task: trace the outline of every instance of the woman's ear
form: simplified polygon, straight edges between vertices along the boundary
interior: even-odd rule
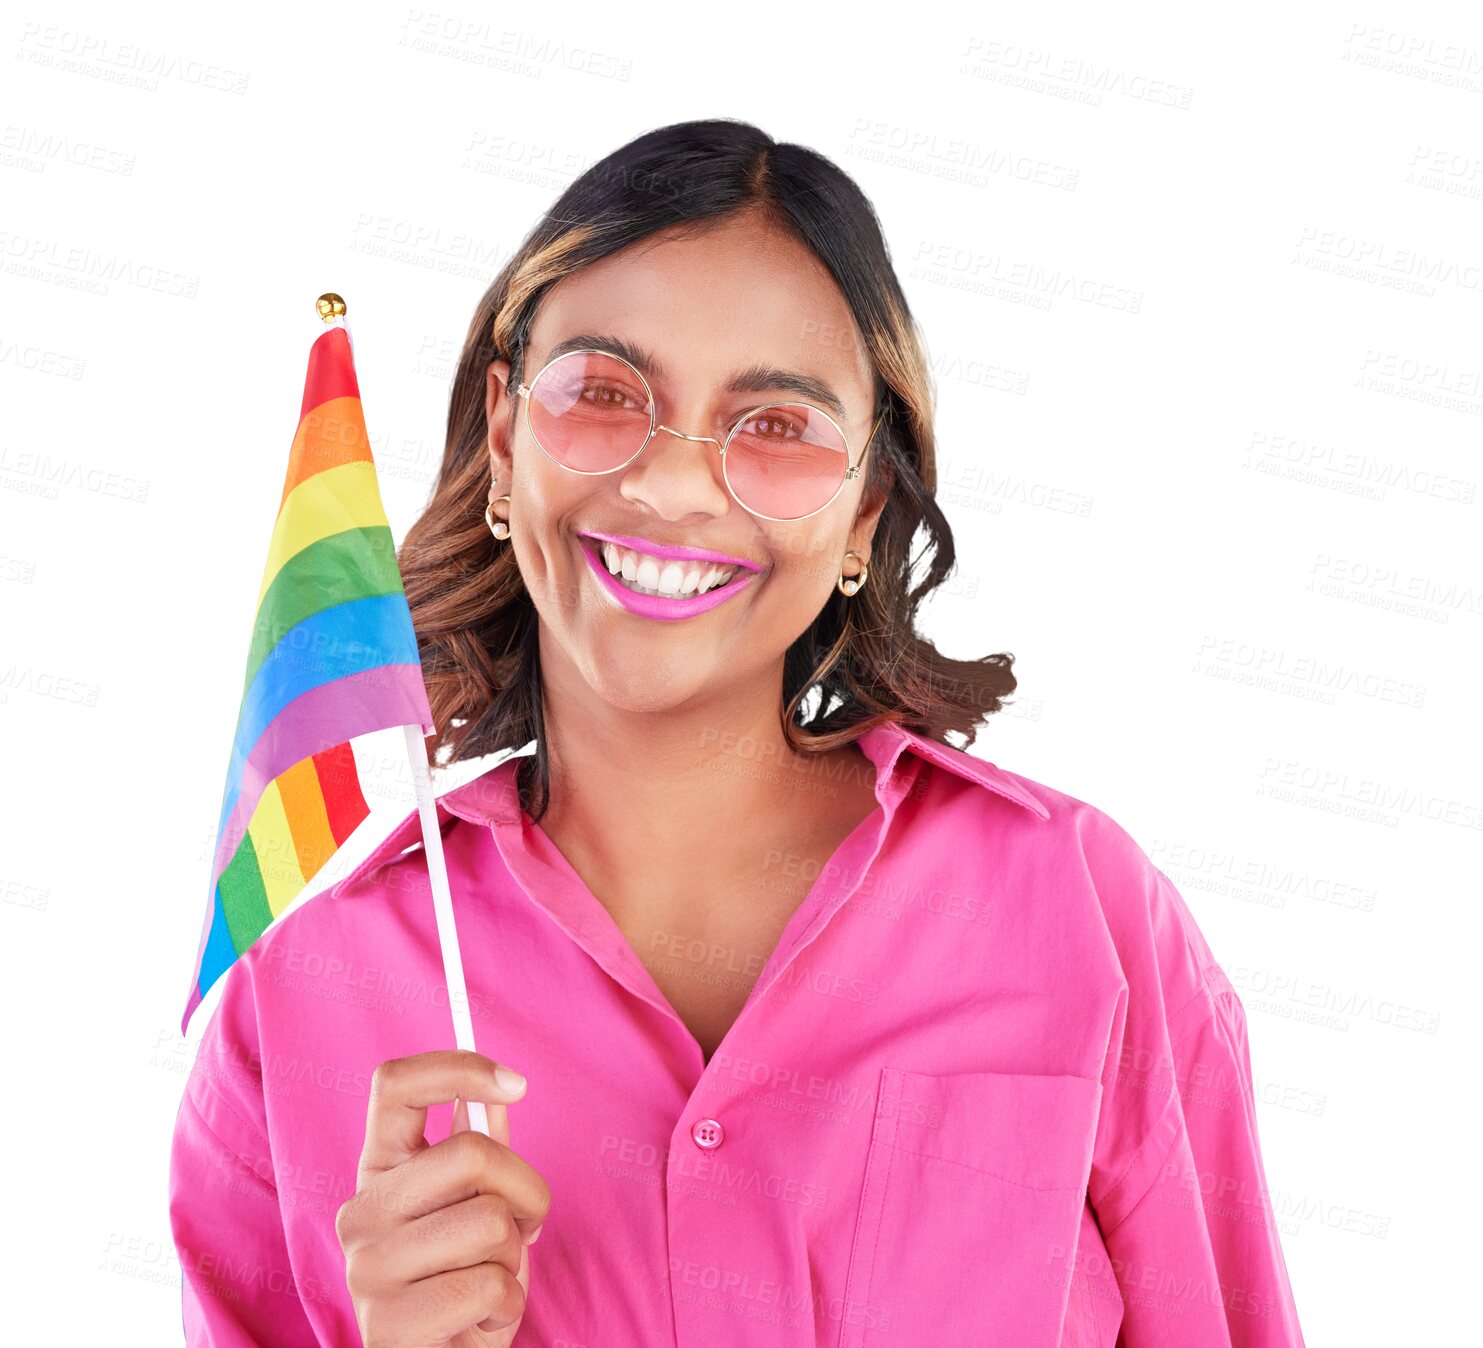
[[[505,359],[495,359],[489,363],[486,379],[486,408],[487,448],[494,487],[490,497],[506,494],[512,477],[510,436],[512,391],[508,385],[511,367]]]
[[[868,556],[879,519],[894,485],[894,470],[888,461],[882,465],[884,479],[879,493],[863,500],[850,530],[847,547],[861,556]]]

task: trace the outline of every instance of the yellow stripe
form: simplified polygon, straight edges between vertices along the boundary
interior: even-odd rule
[[[283,502],[272,535],[265,572],[258,598],[258,609],[281,568],[298,553],[320,539],[353,528],[388,525],[378,488],[374,465],[368,461],[357,461],[320,472],[300,483]]]
[[[275,919],[305,887],[306,879],[301,869],[289,822],[284,809],[283,800],[275,780],[266,788],[254,812],[249,829],[261,873],[264,893],[271,913]]]

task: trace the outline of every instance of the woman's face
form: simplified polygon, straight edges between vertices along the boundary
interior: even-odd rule
[[[575,675],[612,708],[656,712],[749,686],[779,669],[787,648],[815,620],[841,573],[859,570],[848,549],[866,559],[883,500],[862,502],[866,473],[846,482],[831,505],[806,519],[785,524],[759,518],[737,504],[726,488],[718,446],[657,431],[636,460],[610,474],[583,476],[561,467],[535,445],[522,407],[512,426],[508,361],[490,365],[487,387],[491,499],[508,493],[509,540],[540,618],[542,668],[547,681]],[[825,403],[778,384],[727,393],[733,378],[758,366],[800,374],[827,384],[844,406],[838,421],[854,461],[869,468],[860,451],[873,423],[871,370],[847,304],[827,271],[801,244],[751,215],[729,220],[691,238],[654,235],[557,283],[543,298],[533,323],[523,374],[529,383],[556,344],[581,333],[612,337],[652,356],[652,366],[639,365],[654,395],[656,424],[722,441],[739,415],[769,401]],[[757,568],[745,586],[703,612],[677,619],[636,612],[595,571],[584,535],[592,532],[719,553]],[[637,583],[656,580],[653,567],[638,571]]]

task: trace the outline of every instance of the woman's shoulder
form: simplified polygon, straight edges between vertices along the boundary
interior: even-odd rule
[[[1139,964],[1154,964],[1192,993],[1202,986],[1225,991],[1227,983],[1189,907],[1175,885],[1113,811],[1077,795],[964,750],[914,735],[911,749],[963,781],[937,798],[942,805],[961,809],[966,799],[979,811],[970,827],[992,856],[970,847],[964,855],[1012,872],[1045,891],[1045,899],[1069,915],[1074,895],[1087,899],[1085,907],[1105,929],[1125,971]]]
[[[1069,848],[1095,856],[1101,867],[1124,868],[1140,876],[1152,863],[1128,830],[1106,809],[1076,795],[1021,772],[1011,770],[983,756],[910,731],[901,730],[903,746],[964,782],[965,786],[948,797],[959,800],[964,793],[1002,821],[1012,821],[1018,826],[1013,830],[1020,844],[1058,852]],[[1020,808],[1008,811],[1009,803]]]

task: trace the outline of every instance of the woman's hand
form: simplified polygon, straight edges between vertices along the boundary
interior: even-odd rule
[[[335,1229],[345,1254],[347,1283],[365,1348],[411,1348],[450,1344],[457,1348],[509,1348],[523,1317],[530,1278],[527,1249],[549,1210],[550,1190],[540,1174],[511,1148],[507,1104],[523,1096],[500,1085],[493,1060],[476,1053],[448,1049],[383,1062],[373,1076],[356,1192],[338,1211]],[[456,1100],[453,1134],[431,1147],[424,1135],[428,1107]],[[465,1100],[485,1101],[491,1137],[469,1130]]]

